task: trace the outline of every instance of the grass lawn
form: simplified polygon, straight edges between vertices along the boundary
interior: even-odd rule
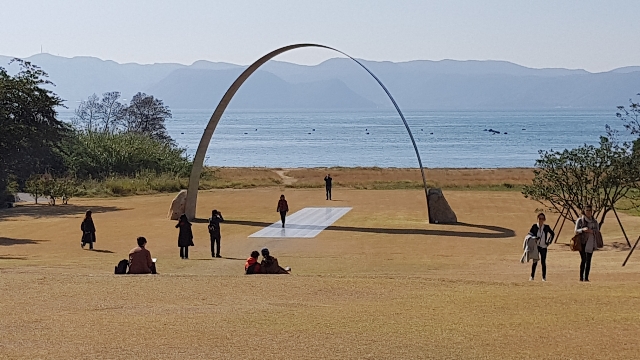
[[[565,227],[557,244],[551,246],[548,256],[548,281],[528,281],[531,264],[519,264],[523,238],[535,219],[539,204],[525,199],[516,191],[449,190],[445,193],[461,225],[431,225],[426,222],[425,192],[419,189],[395,190],[362,190],[335,187],[332,202],[324,200],[324,190],[281,187],[203,191],[199,195],[198,216],[205,219],[214,208],[221,211],[228,223],[222,225],[222,259],[211,259],[206,223],[194,222],[195,244],[187,261],[179,259],[175,222],[165,219],[173,194],[166,194],[110,198],[72,199],[70,206],[24,206],[0,211],[0,358],[13,359],[139,358],[360,359],[430,358],[443,359],[631,359],[640,355],[640,249],[624,268],[620,266],[628,253],[621,232],[612,216],[603,227],[606,248],[594,254],[590,284],[578,282],[579,255],[567,249],[572,230]],[[250,234],[279,219],[275,209],[280,192],[286,195],[292,212],[311,206],[350,206],[354,209],[314,239],[270,239],[248,238]],[[158,276],[113,276],[113,267],[134,247],[136,236],[147,236],[152,257],[158,257]],[[243,265],[250,252],[267,246],[283,266],[292,266],[292,275],[243,275]],[[92,208],[97,231],[96,251],[81,250],[79,226],[85,209]],[[640,218],[621,214],[621,219],[630,237],[640,236]],[[306,175],[288,172],[288,176],[304,179]],[[556,216],[548,216],[551,226]]]

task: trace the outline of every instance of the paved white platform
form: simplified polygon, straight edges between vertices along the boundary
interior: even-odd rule
[[[299,210],[286,218],[285,228],[282,228],[282,223],[279,221],[249,236],[250,237],[275,238],[312,238],[318,235],[319,233],[339,219],[352,209],[351,207],[310,207]]]

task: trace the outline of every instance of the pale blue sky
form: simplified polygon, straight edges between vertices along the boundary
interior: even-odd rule
[[[123,62],[176,62],[189,64],[198,59],[248,64],[274,48],[297,42],[315,42],[338,48],[356,57],[371,60],[405,61],[419,59],[481,59],[505,60],[532,67],[584,68],[590,71],[604,71],[623,66],[640,65],[640,20],[640,1],[636,0],[487,0],[483,1],[353,0],[253,0],[208,1],[200,0],[90,0],[0,0],[0,54],[23,57],[39,52],[41,44],[45,52],[68,57],[86,55]],[[303,49],[277,59],[312,65],[335,55],[321,50]]]

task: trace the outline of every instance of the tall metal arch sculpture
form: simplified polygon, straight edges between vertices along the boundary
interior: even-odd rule
[[[223,96],[211,117],[201,139],[193,161],[193,165],[190,177],[185,210],[187,217],[191,219],[195,218],[199,182],[204,163],[204,159],[213,134],[224,112],[232,98],[246,80],[262,65],[274,57],[290,50],[307,47],[312,47],[328,49],[339,53],[349,58],[358,64],[372,76],[382,88],[390,99],[401,118],[407,131],[413,145],[417,158],[421,172],[427,205],[427,212],[429,212],[429,207],[428,190],[424,170],[418,149],[412,133],[404,116],[397,103],[388,90],[375,74],[374,74],[365,66],[360,61],[341,51],[327,46],[316,44],[307,43],[305,44],[296,44],[283,47],[273,51],[265,55],[256,61],[247,68],[242,73],[232,84]]]

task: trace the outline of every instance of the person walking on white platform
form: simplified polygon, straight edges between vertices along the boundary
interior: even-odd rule
[[[282,227],[283,228],[285,228],[285,225],[286,215],[289,210],[288,204],[285,198],[284,194],[282,194],[278,203],[277,208],[277,212],[279,212],[281,217]]]

